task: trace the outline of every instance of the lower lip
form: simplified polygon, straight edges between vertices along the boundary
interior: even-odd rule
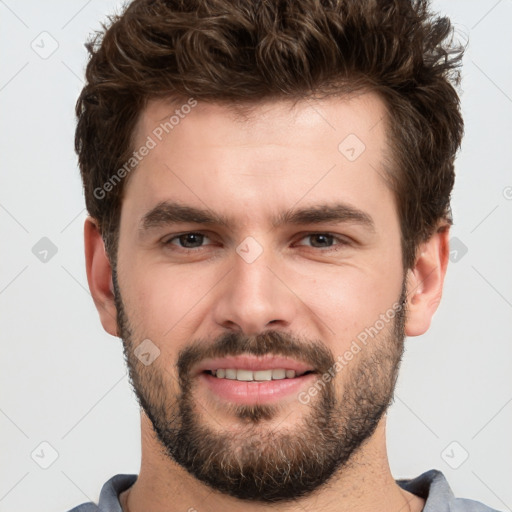
[[[243,404],[250,404],[275,402],[290,395],[299,393],[301,389],[312,382],[316,376],[314,373],[305,375],[299,377],[259,382],[249,381],[239,381],[234,379],[218,378],[207,373],[201,373],[199,376],[200,380],[216,395],[228,401]]]

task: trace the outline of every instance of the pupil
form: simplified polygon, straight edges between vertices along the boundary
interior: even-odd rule
[[[318,235],[313,235],[313,239],[315,239],[316,237],[317,240],[320,239],[320,243],[322,243],[322,238],[324,242],[326,241],[330,241],[332,238],[332,236],[328,235],[320,234]]]
[[[184,235],[181,237],[181,241],[185,243],[184,244],[186,247],[189,243],[196,246],[201,245],[201,239],[199,238],[199,239],[194,245],[194,239],[195,237],[201,237],[202,235],[195,233],[191,233]]]

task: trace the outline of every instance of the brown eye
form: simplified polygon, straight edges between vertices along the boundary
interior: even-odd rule
[[[317,243],[318,244],[320,244],[320,247],[324,247],[326,243],[330,247],[334,241],[334,237],[332,235],[326,234],[314,234],[309,236],[311,238],[314,247],[318,247]]]
[[[163,243],[166,245],[176,245],[183,249],[193,249],[202,247],[205,238],[208,239],[203,233],[190,232],[175,236]]]
[[[328,233],[309,233],[300,240],[311,239],[311,247],[321,249],[325,249],[327,250],[333,247],[340,245],[348,245],[348,241],[344,239]],[[301,245],[306,245],[304,244],[298,244]]]

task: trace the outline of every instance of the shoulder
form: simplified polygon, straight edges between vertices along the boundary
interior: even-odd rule
[[[98,512],[99,510],[98,506],[91,502],[87,503],[85,503],[78,506],[68,511],[69,512]]]
[[[101,490],[98,504],[91,502],[83,503],[67,512],[122,512],[122,511],[119,501],[119,495],[133,484],[136,480],[138,475],[132,474],[118,474],[109,479],[103,486]]]
[[[425,500],[425,506],[422,512],[500,512],[495,509],[489,507],[477,501],[468,499],[455,497],[443,473],[439,470],[431,469],[413,479],[402,479],[396,481],[398,485],[407,491],[421,497]]]

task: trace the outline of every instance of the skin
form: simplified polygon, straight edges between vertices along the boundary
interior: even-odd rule
[[[416,264],[403,275],[399,221],[394,197],[381,175],[386,146],[385,106],[376,95],[367,92],[356,97],[301,101],[293,105],[285,100],[258,104],[244,121],[234,116],[229,107],[200,102],[141,162],[126,184],[121,216],[117,269],[117,283],[131,331],[131,349],[147,337],[157,345],[161,354],[150,369],[162,376],[169,404],[180,393],[176,365],[180,352],[197,339],[212,340],[230,332],[252,337],[270,329],[321,343],[326,352],[335,357],[346,352],[353,340],[395,304],[405,281],[407,306],[404,333],[410,337],[425,333],[440,302],[448,258],[449,229],[440,230],[419,248]],[[399,488],[391,474],[386,449],[386,414],[382,415],[374,431],[333,478],[299,500],[283,501],[271,507],[278,511],[314,510],[403,512],[423,510],[424,500]],[[196,510],[257,511],[270,509],[268,503],[245,501],[205,485],[167,455],[146,413],[141,408],[142,462],[137,482],[120,496],[123,509],[131,512]],[[256,424],[249,435],[245,424],[228,403],[212,400],[205,388],[197,385],[191,392],[198,423],[216,433],[228,431],[237,435],[238,446],[273,429],[276,434],[301,428],[322,396],[313,396],[310,406],[303,406],[295,396],[283,401],[268,419]],[[112,281],[112,270],[95,220],[89,217],[84,225],[88,283],[105,330],[113,336],[122,336]],[[354,222],[272,227],[270,217],[289,208],[329,203],[340,200],[369,214],[375,223],[374,232]],[[160,227],[141,234],[139,227],[142,216],[161,201],[170,199],[230,216],[236,223],[230,228],[184,224]],[[371,349],[365,348],[333,380],[331,388],[339,404],[356,374],[373,350],[385,349],[393,341],[391,323],[376,336]],[[172,113],[177,105],[161,100],[148,103],[135,130],[135,147],[140,147],[155,127]],[[198,231],[206,234],[201,250],[192,254],[178,244],[163,246],[173,235]],[[340,143],[351,132],[364,142],[366,150],[353,162],[337,151]],[[258,241],[264,252],[250,265],[236,253],[236,248],[249,235]],[[353,241],[330,252],[307,233],[329,233]],[[392,378],[384,375],[374,382],[383,384]],[[142,375],[144,368],[132,367]]]

